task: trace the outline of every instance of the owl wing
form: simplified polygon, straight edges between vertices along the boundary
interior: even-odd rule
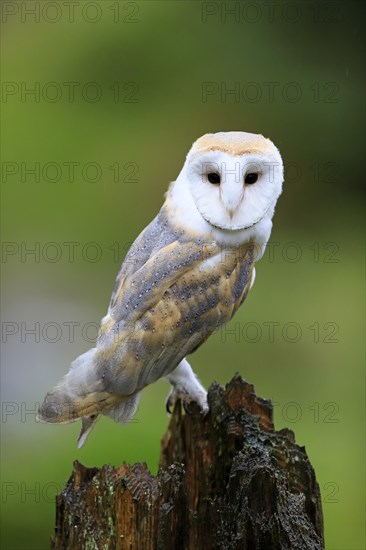
[[[115,308],[120,297],[125,280],[139,270],[153,254],[177,239],[182,232],[172,230],[169,223],[164,207],[163,207],[154,219],[141,233],[136,239],[128,251],[117,276],[114,288],[112,294],[109,307],[109,311]]]
[[[150,234],[156,231],[155,223],[144,231],[137,241],[135,264],[141,266],[136,270],[122,266],[111,302],[108,316],[104,319],[98,343],[98,367],[106,388],[121,395],[130,395],[172,371],[186,355],[198,348],[218,327],[230,320],[248,292],[252,276],[253,260],[253,247],[249,244],[230,252],[224,251],[214,242],[205,243],[199,238],[167,226],[163,215],[158,224],[161,230],[159,243],[153,241]],[[143,254],[137,253],[140,248]]]

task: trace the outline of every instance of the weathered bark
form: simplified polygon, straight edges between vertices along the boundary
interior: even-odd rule
[[[275,433],[272,420],[272,407],[270,401],[256,397],[252,386],[237,376],[224,389],[216,384],[210,388],[208,396],[210,410],[206,417],[194,410],[191,414],[182,414],[180,403],[176,405],[168,429],[162,440],[160,469],[156,478],[150,474],[145,464],[123,465],[118,467],[86,468],[77,462],[65,489],[57,498],[56,528],[52,549],[131,549],[135,550],[190,549],[224,549],[303,550],[324,548],[322,511],[319,487],[304,448],[295,443],[293,431],[285,429]]]

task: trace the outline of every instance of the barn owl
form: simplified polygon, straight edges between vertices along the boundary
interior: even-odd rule
[[[52,423],[66,423],[81,419],[82,425],[77,446],[83,446],[99,415],[105,415],[122,424],[134,417],[143,388],[164,377],[172,384],[167,403],[168,410],[179,397],[184,403],[197,402],[204,413],[207,409],[206,392],[185,357],[197,349],[212,333],[231,319],[248,294],[255,277],[255,264],[262,256],[270,235],[276,202],[282,190],[283,164],[279,151],[270,140],[256,134],[241,132],[220,132],[202,136],[192,145],[178,178],[170,184],[163,206],[155,218],[139,235],[128,252],[117,277],[107,314],[102,320],[96,346],[77,358],[64,378],[47,394],[39,413],[40,420]]]

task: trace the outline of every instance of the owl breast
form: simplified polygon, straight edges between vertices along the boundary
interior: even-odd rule
[[[114,389],[119,382],[125,393],[127,386],[129,395],[168,374],[177,366],[184,357],[194,351],[216,330],[229,321],[245,298],[249,289],[252,276],[254,251],[252,245],[247,244],[242,247],[223,251],[215,244],[200,261],[196,262],[163,291],[162,296],[154,302],[150,297],[146,298],[146,308],[140,316],[117,334],[112,345],[105,346],[102,356],[104,366],[104,378],[108,388],[108,378]],[[169,272],[165,277],[169,280]]]

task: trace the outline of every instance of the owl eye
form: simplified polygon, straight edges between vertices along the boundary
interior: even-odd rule
[[[209,182],[213,184],[220,184],[221,179],[219,174],[215,173],[209,173],[207,176]]]
[[[258,174],[256,173],[248,173],[245,178],[245,183],[248,184],[253,184],[257,181],[258,177]]]

